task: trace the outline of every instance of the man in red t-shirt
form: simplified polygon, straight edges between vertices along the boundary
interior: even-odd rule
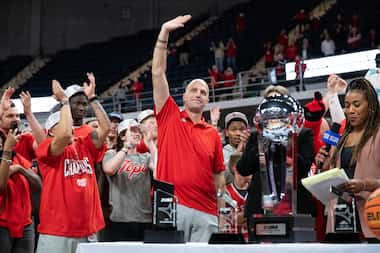
[[[31,111],[30,97],[29,93],[22,92],[20,95],[21,101],[24,107],[24,113],[32,129],[33,135],[28,133],[22,134],[18,136],[18,141],[14,147],[14,151],[25,158],[27,160],[31,162],[35,157],[34,150],[34,143],[35,139],[39,141],[41,137],[44,138],[44,134],[42,129],[39,125],[38,122]],[[15,105],[11,100],[11,97],[15,91],[14,88],[7,88],[2,97],[2,111],[0,114],[0,128],[6,135],[10,129],[18,126],[20,122],[20,118],[19,113]],[[25,104],[26,98],[29,98],[28,105]]]
[[[10,129],[6,137],[3,130],[0,135],[1,152],[0,165],[0,238],[1,252],[7,253],[16,252],[21,252],[30,253],[34,252],[34,236],[35,238],[34,226],[32,222],[32,209],[31,190],[38,191],[41,189],[41,180],[31,168],[31,163],[18,154],[13,152],[17,139],[16,134],[18,129]]]
[[[74,253],[79,242],[87,242],[96,239],[95,233],[104,227],[104,222],[97,185],[94,168],[95,163],[103,158],[105,150],[104,142],[110,128],[110,122],[95,95],[95,83],[85,84],[83,89],[99,121],[99,128],[86,136],[73,136],[73,118],[71,114],[68,97],[58,82],[53,80],[53,95],[61,104],[60,111],[50,115],[45,126],[48,131],[48,137],[37,146],[36,153],[44,185],[41,196],[40,213],[40,223],[38,227],[40,234],[37,251],[38,253],[59,252],[70,252]]]
[[[217,232],[217,192],[222,194],[225,189],[223,155],[221,141],[216,129],[207,123],[202,116],[203,111],[209,99],[209,91],[207,83],[200,79],[195,79],[189,83],[183,95],[184,110],[180,110],[174,99],[170,96],[168,83],[166,77],[167,43],[170,32],[182,27],[191,19],[191,15],[184,15],[171,20],[163,24],[154,49],[152,66],[153,94],[156,117],[158,125],[158,146],[159,152],[157,168],[157,179],[173,183],[175,188],[175,193],[179,202],[177,213],[177,227],[185,232],[185,241],[201,241],[205,242],[209,240],[211,233]]]

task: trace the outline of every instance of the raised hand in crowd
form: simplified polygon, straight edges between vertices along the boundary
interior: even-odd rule
[[[61,103],[60,113],[58,117],[59,118],[58,122],[54,128],[52,128],[54,132],[53,140],[50,147],[50,152],[52,156],[57,156],[61,155],[64,151],[67,145],[69,145],[72,141],[72,133],[73,121],[70,107],[68,98],[59,82],[56,80],[52,80],[52,92],[55,99]]]
[[[180,15],[182,16],[178,16],[175,18],[166,22],[162,25],[162,29],[168,32],[171,32],[179,28],[181,28],[185,26],[183,25],[191,19],[191,15]]]
[[[61,85],[59,81],[55,80],[53,80],[52,83],[52,88],[53,96],[57,101],[62,102],[66,100],[68,100],[68,98],[65,93],[64,90]]]
[[[32,133],[36,142],[36,144],[38,144],[43,141],[46,137],[45,133],[40,125],[38,121],[32,112],[31,101],[31,96],[29,92],[28,91],[24,92],[24,91],[20,93],[20,100],[23,106],[24,112],[24,114],[27,120],[32,131]],[[33,145],[34,150],[36,147],[36,145]]]
[[[346,88],[347,87],[347,83],[346,81],[335,74],[333,74],[328,77],[327,86],[328,92],[335,93],[339,93],[343,92]]]
[[[339,101],[338,94],[339,93],[343,92],[346,88],[347,86],[347,82],[338,76],[334,74],[333,74],[329,76],[327,83],[327,88],[328,92],[327,93],[325,97],[324,95],[324,101],[330,111],[330,114],[333,122],[340,123],[345,119],[344,110],[343,112],[342,106],[341,106]]]
[[[220,107],[216,106],[210,109],[210,116],[211,124],[215,127],[219,126],[218,125],[218,122],[220,118],[221,113],[220,111]]]
[[[168,97],[170,96],[169,87],[166,77],[167,61],[167,45],[169,37],[169,33],[174,30],[183,27],[185,23],[191,19],[191,15],[185,15],[183,16],[179,16],[175,18],[164,23],[161,28],[153,53],[152,68],[153,93],[154,103],[156,108],[156,112],[159,113]]]
[[[1,98],[0,105],[0,118],[3,114],[3,113],[9,109],[11,104],[11,98],[15,91],[16,90],[12,87],[8,87],[4,92]]]
[[[111,128],[111,123],[106,113],[97,98],[95,90],[96,88],[95,77],[92,72],[86,73],[89,82],[84,82],[83,85],[84,92],[86,95],[92,108],[99,123],[99,128],[95,129],[92,133],[92,139],[94,144],[96,148],[101,148],[105,143],[108,134]]]
[[[90,82],[84,82],[83,85],[84,91],[88,99],[90,99],[96,96],[95,91],[96,85],[95,81],[95,77],[93,73],[92,72],[88,72],[87,74],[86,72],[87,77],[89,81]]]

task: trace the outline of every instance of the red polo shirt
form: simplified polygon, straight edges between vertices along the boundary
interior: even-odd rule
[[[218,173],[224,170],[224,165],[221,140],[215,128],[205,122],[204,119],[199,123],[194,124],[185,111],[180,111],[173,98],[169,97],[160,112],[156,116],[158,127],[158,144],[159,152],[157,168],[157,179],[175,184],[175,193],[178,198],[179,203],[188,207],[214,215],[217,213],[217,204],[215,187],[213,174]]]

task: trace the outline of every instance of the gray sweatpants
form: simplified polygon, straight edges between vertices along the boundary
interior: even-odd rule
[[[75,238],[59,236],[55,236],[43,234],[40,234],[36,253],[52,253],[50,252],[59,253],[75,253],[76,251],[77,245],[80,243],[89,242],[88,237],[79,238]]]
[[[218,232],[217,216],[212,215],[204,212],[198,211],[198,210],[181,205],[177,205],[177,226],[178,230],[184,230],[185,241],[190,242],[208,242],[209,239],[212,233]]]

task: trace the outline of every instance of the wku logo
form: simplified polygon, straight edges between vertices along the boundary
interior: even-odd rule
[[[139,175],[140,174],[145,174],[146,169],[144,165],[142,165],[136,164],[129,160],[126,160],[122,165],[118,172],[118,175],[122,174],[123,172],[127,174],[128,174],[128,179],[130,180],[135,176]]]

